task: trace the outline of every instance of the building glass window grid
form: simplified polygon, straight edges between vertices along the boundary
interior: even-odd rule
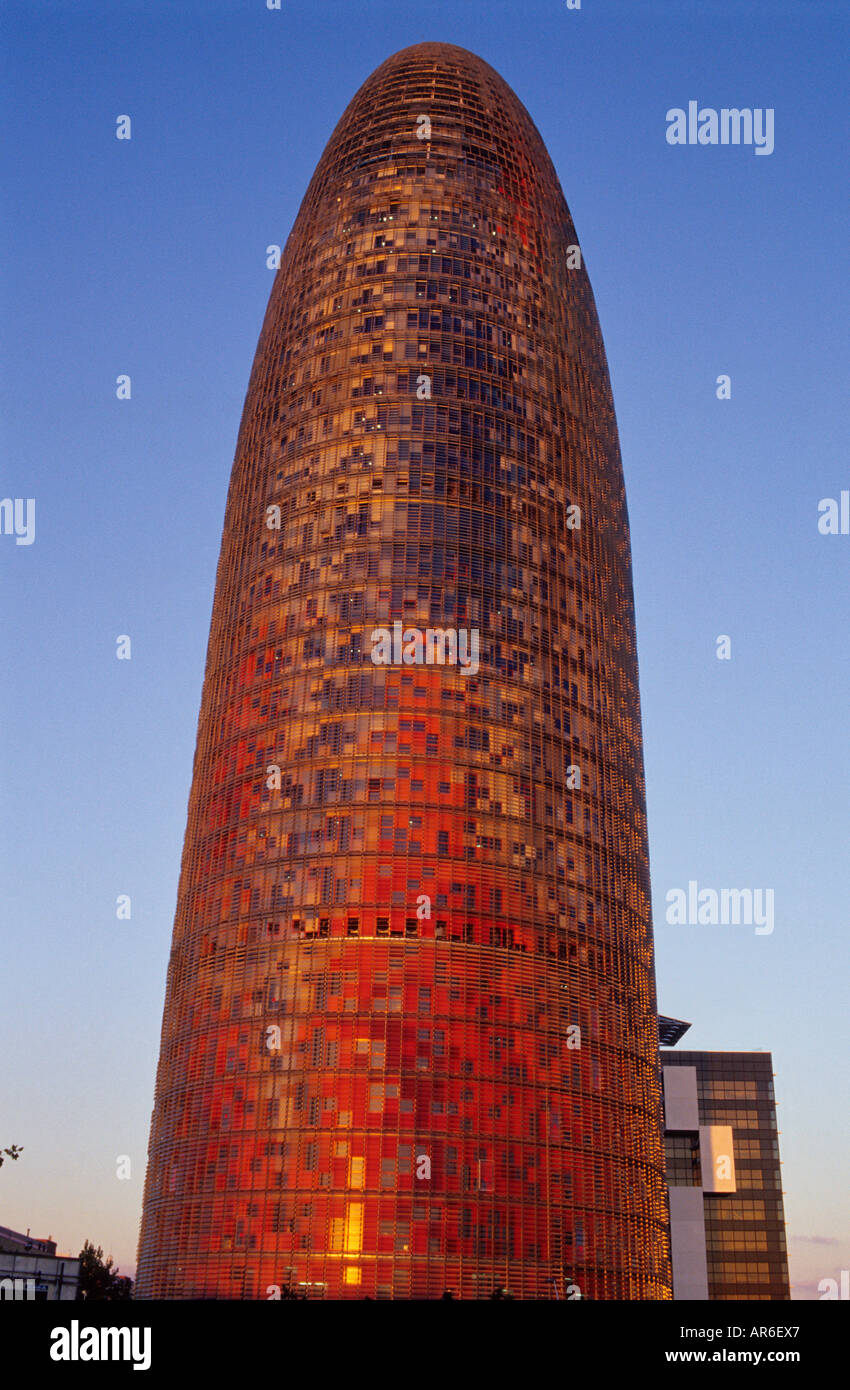
[[[736,1185],[735,1193],[703,1194],[708,1275],[708,1297],[713,1300],[788,1300],[790,1292],[772,1060],[771,1053],[694,1052],[662,1049],[662,1065],[695,1067],[700,1125],[731,1125]],[[677,1150],[678,1135],[665,1135],[668,1184],[683,1185],[681,1156]]]
[[[328,1297],[485,1295],[500,1283],[524,1297],[551,1297],[551,1281],[578,1283],[585,1297],[669,1298],[643,775],[627,517],[607,366],[586,271],[565,265],[576,235],[548,157],[524,108],[485,63],[447,45],[420,45],[384,63],[349,104],[317,168],[283,257],[255,358],[228,496],[168,983],[139,1265],[142,1294],[253,1297],[287,1281]],[[481,632],[481,669],[373,667],[367,634],[397,620],[414,627],[475,627]],[[432,121],[429,142],[414,134],[421,111]],[[431,919],[415,914],[418,894],[432,898]],[[410,1158],[427,1157],[432,1176],[421,1180]],[[569,1026],[581,1027],[581,1049],[566,1046]],[[431,399],[416,399],[421,374],[430,377]],[[581,529],[566,526],[572,505],[581,506]],[[581,789],[567,787],[571,766],[581,766]],[[267,527],[267,508],[279,507],[279,530]]]

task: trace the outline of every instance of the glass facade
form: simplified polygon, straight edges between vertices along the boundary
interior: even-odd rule
[[[329,1298],[487,1297],[501,1286],[517,1297],[670,1298],[641,731],[628,526],[615,417],[596,308],[569,212],[540,137],[520,101],[484,61],[452,45],[421,44],[390,57],[362,86],[338,123],[308,188],[275,279],[246,398],[224,522],[168,982],[139,1251],[138,1296],[265,1298],[286,1287]]]
[[[674,1066],[695,1068],[699,1126],[731,1128],[732,1148],[731,1178],[724,1186],[731,1190],[703,1192],[708,1299],[717,1300],[788,1300],[790,1295],[772,1058],[770,1053],[661,1051],[663,1069]],[[709,1174],[702,1172],[698,1133],[666,1132],[667,1178],[670,1187],[709,1187]]]

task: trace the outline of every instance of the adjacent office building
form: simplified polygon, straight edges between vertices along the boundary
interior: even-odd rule
[[[487,63],[455,46],[426,42],[390,57],[355,94],[323,153],[282,256],[254,361],[231,480],[218,570],[164,1014],[139,1251],[137,1297],[267,1298],[288,1287],[326,1298],[486,1298],[501,1286],[517,1297],[670,1298],[670,1283],[642,749],[629,533],[616,423],[603,342],[581,248],[553,166],[526,108]]]
[[[698,1052],[670,1050],[691,1025],[663,1017],[659,1021],[665,1116],[665,1137],[671,1230],[674,1298],[704,1300],[782,1300],[790,1297],[778,1137],[771,1054],[766,1052]]]
[[[51,1239],[40,1239],[0,1226],[0,1299],[15,1299],[45,1301],[66,1301],[77,1299],[80,1263],[79,1257],[56,1254],[57,1243]]]

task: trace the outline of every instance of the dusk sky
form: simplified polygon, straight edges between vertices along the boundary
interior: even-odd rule
[[[846,93],[848,9],[843,0],[584,0],[577,12],[560,0],[284,0],[278,12],[261,0],[6,0],[3,26],[2,497],[36,500],[33,544],[2,534],[2,962],[0,1146],[23,1145],[21,1158],[0,1168],[0,1224],[52,1238],[74,1255],[88,1237],[133,1273],[168,958],[221,525],[241,409],[272,280],[265,248],[284,244],[317,161],[343,109],[370,72],[395,50],[431,38],[472,49],[501,73],[531,113],[562,182],[593,286],[610,366],[626,479],[633,555],[660,1011],[693,1022],[682,1048],[773,1052],[793,1297],[818,1298],[817,1283],[850,1267],[846,1107],[850,730],[850,534],[821,534],[818,504],[849,490]],[[775,112],[775,149],[668,144],[666,113],[694,101],[704,108],[747,107]],[[773,927],[667,924],[668,892],[702,887],[773,890]],[[132,139],[115,138],[120,115],[131,116]],[[131,637],[131,660],[116,659],[119,636]],[[131,400],[115,396],[121,374],[132,378]],[[131,919],[116,917],[118,896],[130,895]],[[716,398],[719,375],[731,378],[731,399]],[[731,638],[731,659],[717,659],[719,636]],[[121,1155],[131,1158],[131,1179],[116,1177]]]

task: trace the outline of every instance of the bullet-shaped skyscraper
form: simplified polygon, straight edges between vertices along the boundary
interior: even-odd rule
[[[139,1254],[138,1293],[144,1297],[269,1298],[288,1288],[327,1298],[487,1298],[499,1287],[521,1298],[670,1298],[646,822],[629,536],[617,432],[604,349],[582,250],[547,151],[523,105],[486,62],[450,44],[422,43],[388,58],[360,88],[333,133],[304,198],[275,279],[245,402],[224,521],[164,1015]]]

